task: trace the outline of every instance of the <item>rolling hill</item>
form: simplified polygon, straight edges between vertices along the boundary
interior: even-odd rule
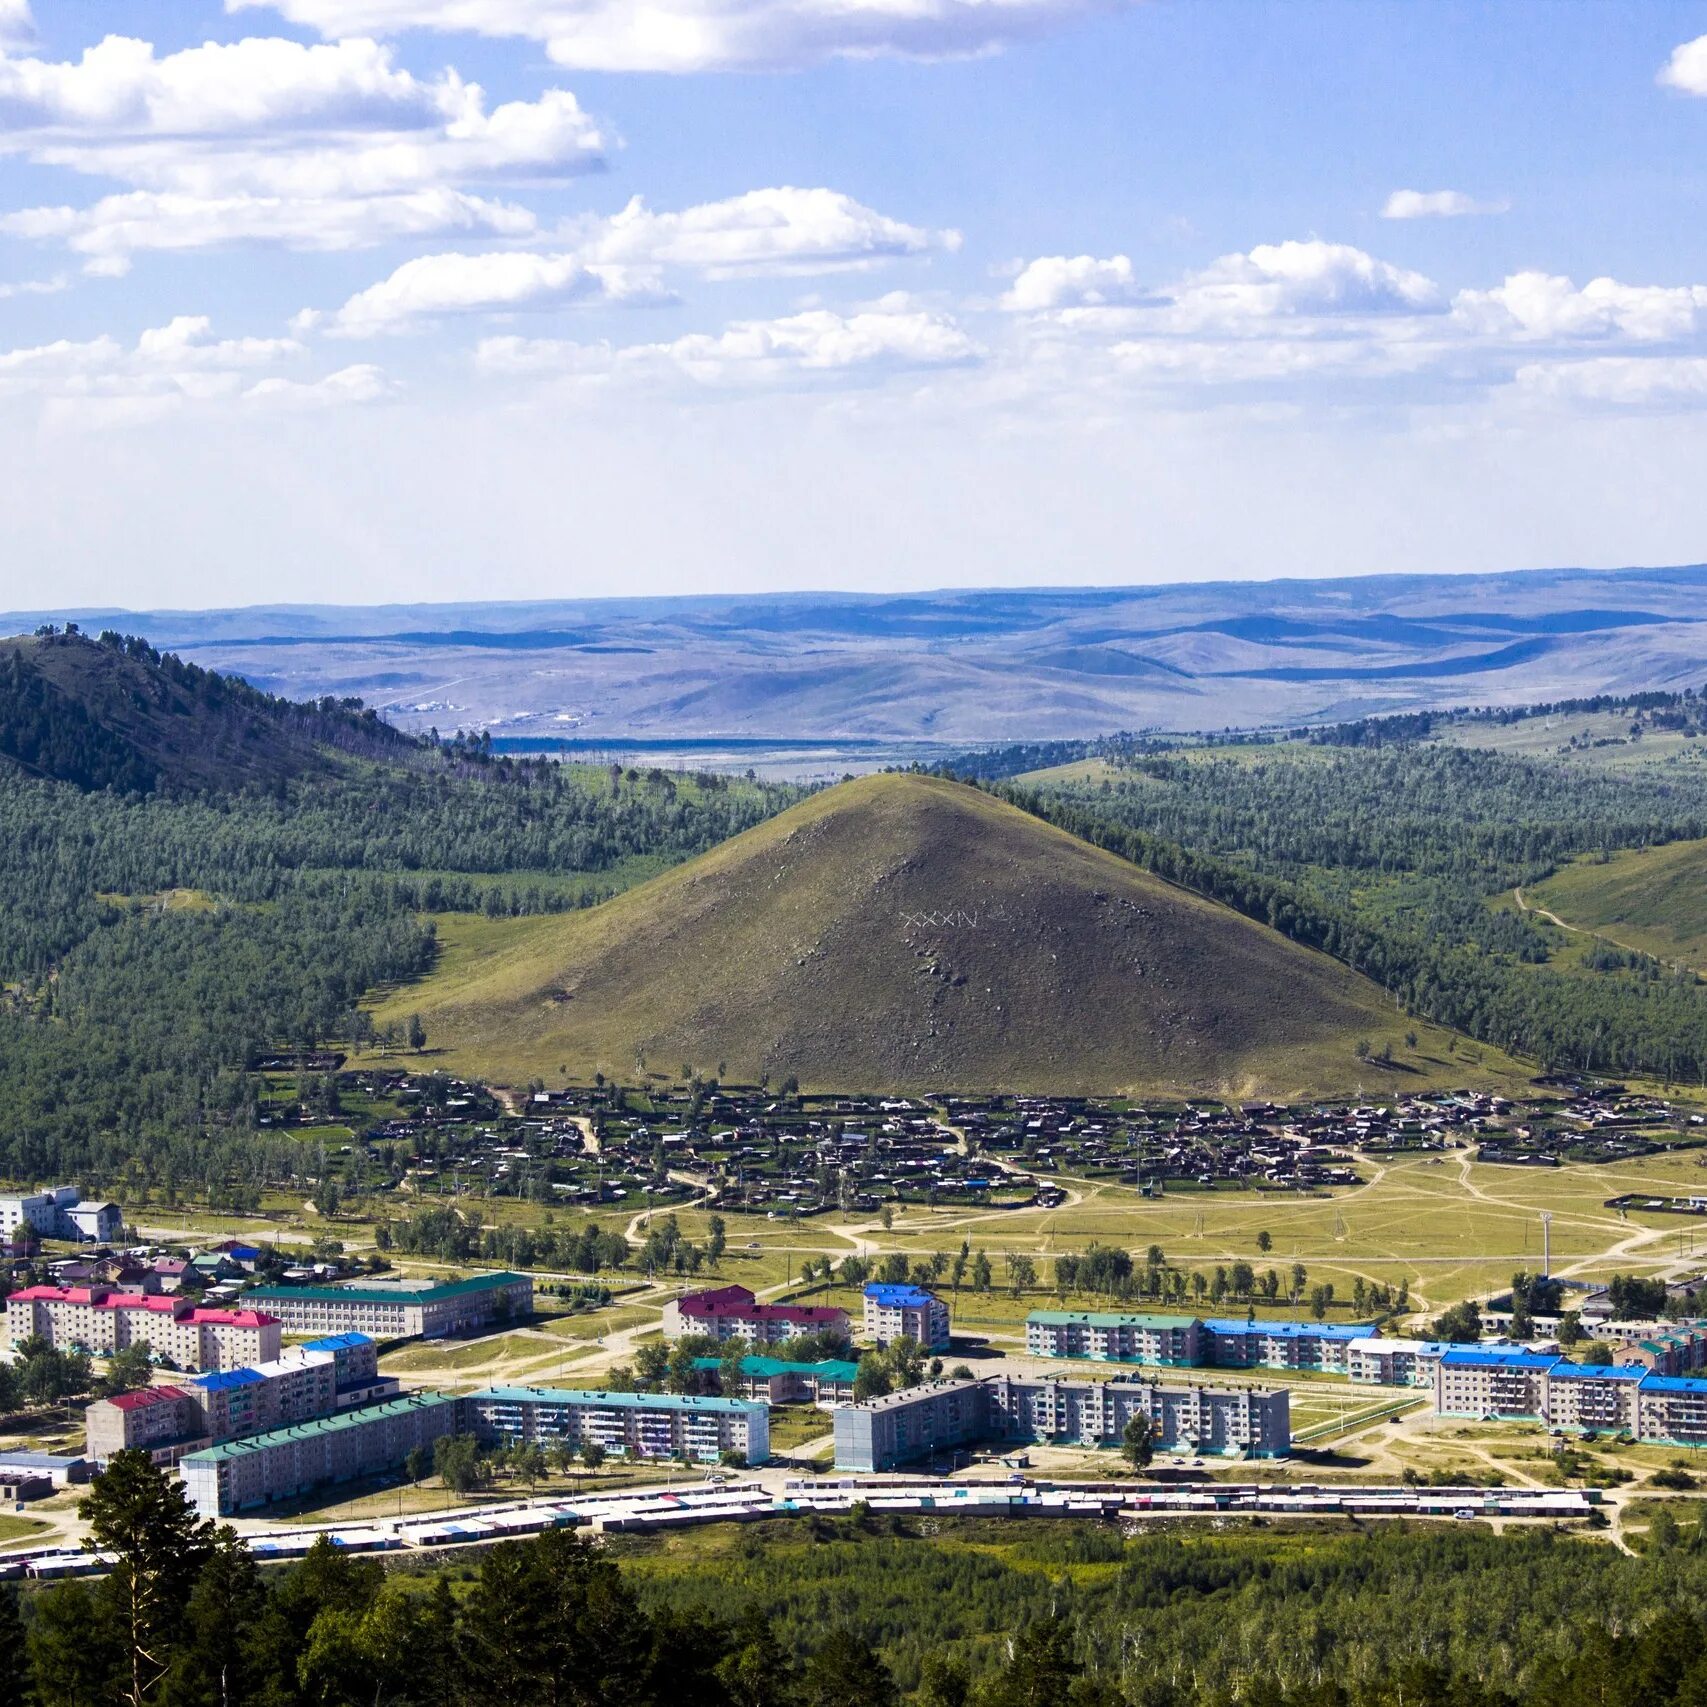
[[[444,951],[433,975],[385,998],[381,1021],[420,1012],[437,1059],[503,1082],[605,1073],[631,1082],[641,1065],[674,1077],[684,1065],[736,1079],[795,1075],[808,1087],[912,1090],[933,1087],[1104,1091],[1169,1087],[1254,1095],[1353,1087],[1373,1072],[1353,1054],[1358,1037],[1391,1038],[1400,1020],[1373,984],[1228,909],[1180,890],[974,789],[921,774],[882,774],[837,786],[594,910],[544,919],[442,921]]]
[[[1525,892],[1529,904],[1555,915],[1566,927],[1586,931],[1668,962],[1681,962],[1699,970],[1707,968],[1707,841],[1686,840],[1653,847],[1619,851],[1607,859],[1580,859]]]
[[[219,789],[262,783],[329,767],[331,749],[394,758],[413,753],[420,745],[353,701],[289,702],[261,692],[247,683],[158,652],[142,640],[109,632],[95,640],[74,630],[0,639],[0,765],[10,764],[28,775],[71,783],[81,788],[149,792],[158,788]]]

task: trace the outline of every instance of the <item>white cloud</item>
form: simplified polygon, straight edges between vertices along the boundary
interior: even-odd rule
[[[216,338],[206,316],[182,316],[144,332],[128,347],[109,334],[0,351],[0,399],[35,401],[47,426],[106,427],[151,423],[190,407],[306,409],[367,402],[388,395],[393,389],[380,370],[370,366],[349,367],[315,380],[295,380],[265,372],[304,354],[302,345],[292,338]]]
[[[150,42],[111,34],[72,63],[30,58],[0,58],[0,110],[13,124],[26,120],[70,133],[208,136],[274,131],[287,126],[408,127],[454,119],[478,96],[449,71],[430,85],[395,67],[391,48],[364,39],[309,46],[280,38],[250,38],[231,44],[209,43],[159,58]]]
[[[654,213],[637,196],[615,217],[572,227],[576,250],[590,260],[687,267],[716,279],[761,273],[813,273],[872,264],[960,246],[958,232],[933,232],[886,217],[844,194],[824,188],[782,187],[758,190],[676,212]]]
[[[603,377],[620,374],[636,377],[680,376],[707,387],[766,386],[803,379],[868,378],[977,364],[986,353],[958,324],[945,316],[918,309],[897,296],[848,314],[820,308],[766,321],[735,322],[719,334],[693,333],[670,342],[622,347],[509,337],[484,339],[477,352],[480,367],[491,373],[512,376]]]
[[[106,333],[87,341],[59,340],[47,345],[0,351],[0,374],[35,373],[73,374],[99,370],[137,374],[199,370],[240,370],[264,365],[302,352],[302,346],[293,339],[259,339],[211,340],[211,321],[205,316],[178,316],[161,327],[144,330],[130,350]]]
[[[197,250],[238,243],[266,243],[304,251],[331,251],[363,248],[392,239],[429,237],[455,231],[510,237],[530,235],[536,222],[528,210],[442,187],[405,194],[319,201],[244,195],[215,198],[140,191],[106,197],[87,208],[34,208],[0,217],[0,233],[37,240],[58,240],[85,257],[89,272],[122,275],[136,252]]]
[[[377,401],[395,394],[397,389],[381,368],[372,364],[353,364],[313,381],[297,381],[279,377],[263,378],[241,394],[244,404],[291,411],[309,411]]]
[[[1410,341],[1368,338],[1324,339],[1225,339],[1123,340],[1110,345],[1108,355],[1123,375],[1148,381],[1200,385],[1251,385],[1324,378],[1382,380],[1423,370],[1440,354],[1434,347]]]
[[[1676,47],[1658,76],[1658,83],[1686,94],[1697,96],[1707,96],[1707,36],[1702,36]]]
[[[1491,290],[1462,290],[1453,300],[1453,318],[1478,334],[1526,339],[1627,339],[1643,342],[1667,341],[1691,335],[1707,305],[1707,286],[1631,286],[1603,276],[1578,289],[1569,278],[1532,271],[1513,275]]]
[[[0,0],[0,48],[28,43],[33,37],[34,29],[29,0]]]
[[[792,69],[839,57],[901,56],[930,59],[980,55],[1066,26],[1080,19],[1128,9],[1136,0],[225,0],[230,12],[266,7],[331,37],[422,28],[524,37],[544,42],[553,61],[575,69],[680,73],[733,69]]]
[[[521,208],[467,193],[467,185],[562,179],[600,166],[609,141],[571,93],[562,89],[488,109],[484,92],[448,70],[427,81],[395,66],[392,48],[362,39],[312,46],[272,38],[206,45],[159,57],[149,42],[110,36],[73,63],[0,56],[0,151],[131,187],[84,209],[36,208],[11,216],[13,232],[66,240],[105,270],[121,270],[131,250],[261,241],[301,248],[354,248],[395,237],[478,231],[514,236],[533,230],[534,217]]]
[[[1000,301],[1002,307],[1020,313],[1086,306],[1094,307],[1135,301],[1139,294],[1131,261],[1125,254],[1103,259],[1082,255],[1075,257],[1056,256],[1036,258],[1024,266]]]
[[[1707,357],[1664,357],[1597,357],[1574,362],[1556,361],[1528,364],[1518,369],[1514,382],[1528,395],[1550,401],[1567,401],[1631,408],[1707,406]]]
[[[461,312],[497,312],[590,303],[655,302],[666,296],[660,277],[664,268],[690,269],[712,278],[819,273],[864,267],[958,243],[957,233],[931,232],[888,218],[836,191],[780,187],[674,212],[654,213],[637,198],[613,218],[581,220],[559,234],[570,246],[556,252],[446,253],[416,258],[350,300],[324,323],[336,334],[357,336],[397,330],[425,317]]]
[[[304,327],[321,325],[334,336],[369,336],[401,331],[425,319],[454,314],[659,300],[663,293],[654,275],[644,270],[585,263],[575,255],[542,255],[518,250],[479,254],[447,253],[418,257],[399,266],[388,278],[351,297],[337,312],[326,318],[310,313],[302,317]]]
[[[1423,218],[1449,218],[1508,212],[1509,203],[1504,201],[1490,202],[1479,201],[1462,192],[1452,190],[1422,191],[1401,188],[1390,193],[1381,211],[1381,217],[1390,220],[1409,220]]]
[[[32,296],[48,295],[61,293],[70,288],[71,281],[61,274],[49,279],[0,282],[0,300],[9,300]]]
[[[1260,245],[1247,252],[1228,255],[1188,278],[1172,293],[1175,319],[1187,324],[1239,324],[1312,316],[1414,315],[1441,307],[1439,289],[1423,275],[1388,264],[1352,246],[1311,239]]]

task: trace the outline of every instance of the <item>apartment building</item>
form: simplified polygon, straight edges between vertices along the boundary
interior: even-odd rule
[[[1209,1366],[1224,1368],[1255,1368],[1346,1373],[1348,1348],[1354,1341],[1371,1337],[1373,1324],[1360,1325],[1260,1319],[1209,1319],[1203,1323]]]
[[[163,1384],[92,1403],[85,1412],[86,1439],[85,1457],[103,1468],[119,1450],[134,1449],[148,1451],[157,1464],[173,1465],[186,1453],[211,1444],[210,1436],[198,1430],[200,1409],[191,1393],[181,1386]]]
[[[749,1355],[740,1359],[741,1395],[722,1395],[760,1398],[773,1405],[811,1403],[823,1406],[852,1401],[859,1365],[852,1360],[824,1360],[808,1363],[792,1362],[759,1355]],[[695,1370],[714,1372],[722,1370],[721,1359],[714,1357],[694,1358]]]
[[[473,1395],[470,1402],[475,1429],[484,1439],[575,1447],[594,1441],[613,1457],[636,1459],[680,1459],[715,1464],[727,1454],[737,1454],[751,1467],[769,1461],[768,1408],[764,1402],[737,1398],[514,1387],[498,1387]]]
[[[1026,1320],[1027,1352],[1035,1356],[1146,1364],[1167,1367],[1197,1367],[1205,1361],[1202,1324],[1192,1316],[1145,1313],[1033,1311]]]
[[[858,1404],[838,1407],[833,1413],[835,1468],[871,1472],[882,1471],[964,1449],[989,1438],[988,1401],[984,1382],[977,1380],[950,1380],[923,1384]]]
[[[1637,1388],[1637,1438],[1646,1442],[1687,1447],[1707,1447],[1707,1380],[1687,1377],[1647,1374]]]
[[[903,1338],[915,1339],[927,1352],[948,1351],[951,1338],[949,1305],[928,1290],[917,1286],[874,1282],[866,1285],[863,1294],[863,1335],[881,1350]]]
[[[741,1336],[761,1343],[778,1342],[803,1335],[830,1331],[848,1336],[850,1319],[845,1311],[836,1307],[761,1304],[747,1287],[732,1285],[688,1295],[665,1306],[662,1326],[666,1338],[675,1339],[690,1335],[703,1335],[722,1340]]]
[[[397,1469],[416,1447],[430,1451],[439,1438],[469,1430],[473,1413],[468,1399],[434,1392],[418,1392],[273,1431],[215,1445],[187,1454],[178,1465],[187,1497],[202,1517],[215,1518],[333,1485]]]
[[[999,1438],[1094,1447],[1119,1446],[1129,1420],[1139,1414],[1149,1418],[1159,1450],[1247,1457],[1280,1457],[1290,1451],[1289,1396],[1287,1389],[1250,1386],[1224,1387],[1156,1382],[1087,1381],[998,1377],[986,1380],[992,1434]]]
[[[1283,1388],[1112,1381],[1104,1382],[1001,1376],[927,1384],[834,1411],[836,1466],[847,1470],[883,1471],[987,1441],[1060,1444],[1099,1448],[1119,1446],[1130,1419],[1141,1414],[1149,1418],[1158,1450],[1249,1457],[1280,1457],[1290,1452],[1289,1392]]]
[[[329,1335],[358,1333],[382,1340],[417,1337],[434,1338],[528,1316],[533,1310],[533,1282],[531,1276],[503,1271],[474,1276],[465,1280],[424,1285],[274,1286],[253,1289],[243,1296],[279,1318],[290,1332]]]
[[[1027,1351],[1036,1356],[1073,1357],[1163,1366],[1346,1372],[1349,1345],[1372,1336],[1372,1324],[1329,1324],[1311,1321],[1247,1319],[1208,1319],[1155,1313],[1033,1311],[1027,1318]]]
[[[377,1373],[377,1345],[363,1335],[289,1348],[272,1362],[197,1375],[178,1385],[148,1389],[93,1403],[86,1409],[87,1453],[103,1465],[117,1450],[145,1448],[161,1463],[177,1462],[186,1452],[246,1435],[261,1433],[398,1395],[398,1380]]]
[[[1553,1354],[1531,1352],[1517,1347],[1507,1348],[1456,1346],[1443,1355],[1436,1368],[1435,1409],[1438,1414],[1489,1419],[1543,1420],[1546,1412],[1546,1374],[1559,1359]]]
[[[1628,1433],[1639,1441],[1680,1446],[1707,1446],[1707,1379],[1656,1373],[1637,1361],[1612,1365],[1580,1365],[1550,1354],[1510,1348],[1466,1346],[1453,1348],[1442,1359],[1436,1376],[1435,1411],[1447,1416],[1517,1418],[1538,1421],[1556,1429],[1585,1433]]]
[[[35,1194],[0,1196],[0,1240],[11,1242],[24,1227],[39,1237],[110,1244],[122,1231],[122,1213],[117,1205],[106,1201],[83,1202],[77,1187],[59,1185]]]
[[[180,1298],[124,1291],[99,1285],[75,1287],[33,1286],[12,1294],[6,1301],[7,1334],[12,1345],[39,1336],[55,1346],[105,1356],[137,1343],[148,1345],[156,1365],[175,1370],[198,1371],[226,1369],[273,1360],[280,1352],[282,1323],[276,1316],[251,1308],[229,1310],[200,1307]]]
[[[1543,1417],[1551,1426],[1587,1433],[1636,1431],[1638,1424],[1637,1393],[1646,1371],[1638,1365],[1587,1365],[1556,1361],[1545,1376]]]
[[[1617,1346],[1621,1360],[1638,1364],[1654,1373],[1683,1376],[1707,1368],[1707,1324],[1651,1321],[1607,1322],[1595,1336]]]
[[[1366,1336],[1352,1340],[1346,1345],[1346,1374],[1351,1381],[1398,1386],[1433,1387],[1437,1362],[1451,1348],[1448,1342]]]

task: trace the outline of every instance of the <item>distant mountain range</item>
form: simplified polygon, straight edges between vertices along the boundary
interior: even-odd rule
[[[818,746],[835,758],[1148,728],[1187,730],[1345,718],[1428,706],[1519,703],[1602,692],[1700,684],[1707,675],[1707,564],[1655,569],[1572,569],[1108,588],[943,591],[904,595],[798,594],[357,607],[267,606],[202,612],[91,610],[0,614],[0,633],[73,619],[90,631],[111,626],[290,698],[358,695],[405,729],[486,730],[507,745],[593,748]]]

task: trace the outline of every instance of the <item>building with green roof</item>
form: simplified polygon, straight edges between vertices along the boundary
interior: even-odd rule
[[[1172,1367],[1201,1367],[1207,1360],[1201,1321],[1192,1316],[1138,1312],[1133,1313],[1034,1311],[1027,1316],[1027,1352],[1034,1356],[1148,1364]]]
[[[769,1404],[812,1403],[823,1405],[851,1401],[858,1368],[856,1361],[833,1359],[810,1362],[793,1362],[760,1355],[748,1355],[739,1360],[744,1396],[764,1398]],[[704,1356],[693,1359],[694,1369],[719,1373],[723,1367],[721,1358]]]
[[[440,1437],[471,1430],[473,1415],[469,1400],[426,1390],[261,1434],[241,1438],[186,1455],[179,1469],[190,1501],[203,1516],[213,1518],[400,1467],[415,1448],[430,1449]]]
[[[379,1339],[418,1337],[433,1338],[530,1315],[533,1308],[533,1279],[527,1275],[502,1270],[455,1281],[417,1285],[385,1284],[321,1287],[271,1286],[250,1290],[244,1297],[280,1319],[290,1332],[324,1334],[363,1333]]]

